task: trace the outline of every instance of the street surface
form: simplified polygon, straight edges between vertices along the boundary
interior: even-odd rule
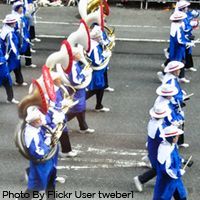
[[[62,176],[66,178],[66,182],[63,184],[58,183],[56,189],[58,193],[67,192],[72,194],[60,199],[123,199],[150,200],[152,197],[155,180],[151,181],[144,186],[144,193],[137,193],[133,181],[133,177],[142,173],[146,170],[145,164],[141,159],[146,153],[145,146],[146,134],[146,129],[149,118],[149,109],[151,108],[156,97],[155,90],[160,84],[155,73],[161,69],[160,65],[165,60],[162,49],[168,47],[168,42],[170,25],[169,18],[171,11],[126,9],[113,7],[111,10],[111,15],[108,19],[108,23],[115,27],[117,40],[110,65],[109,78],[110,86],[115,88],[115,93],[105,93],[103,102],[105,106],[110,108],[112,112],[106,113],[96,113],[93,111],[95,103],[95,97],[91,98],[87,103],[87,111],[86,116],[89,127],[97,129],[95,134],[89,135],[79,134],[77,120],[69,121],[70,137],[73,148],[79,152],[78,157],[71,159],[60,159],[58,163],[58,175]],[[28,161],[23,158],[17,150],[14,143],[14,132],[18,122],[17,105],[9,105],[5,103],[6,99],[4,89],[0,88],[0,105],[1,109],[0,120],[0,132],[1,136],[0,145],[0,199],[3,199],[2,194],[6,190],[14,193],[23,191],[27,188],[24,178],[24,170],[28,165]],[[61,8],[41,8],[37,14],[37,35],[42,39],[42,43],[37,43],[34,48],[38,51],[33,55],[33,63],[39,66],[35,69],[31,69],[23,68],[24,79],[30,84],[32,79],[40,76],[42,67],[48,55],[59,49],[62,39],[77,29],[79,20],[78,15],[77,8],[71,7],[69,8],[63,7]],[[186,140],[191,146],[187,149],[180,149],[181,154],[186,158],[193,156],[194,164],[192,168],[186,170],[183,180],[188,191],[190,200],[195,200],[199,199],[200,192],[199,188],[200,176],[199,170],[200,162],[199,144],[200,136],[199,130],[200,110],[200,92],[199,88],[200,74],[200,45],[198,43],[194,50],[194,61],[197,72],[187,72],[186,76],[191,79],[191,83],[182,87],[188,92],[195,94],[187,104],[185,111],[186,118],[185,129],[185,136]],[[28,87],[18,87],[14,86],[14,91],[16,99],[21,99],[28,93]],[[0,5],[0,20],[12,9],[6,5]],[[200,38],[200,30],[195,31],[196,38]],[[112,196],[106,196],[106,193],[113,193]],[[15,199],[6,197],[5,199]]]

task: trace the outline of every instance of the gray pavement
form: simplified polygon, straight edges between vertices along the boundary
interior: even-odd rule
[[[114,50],[109,73],[110,86],[115,88],[115,93],[105,93],[104,101],[104,105],[111,108],[111,112],[107,113],[96,113],[93,111],[95,99],[93,98],[89,99],[87,109],[87,120],[90,127],[96,129],[96,133],[92,135],[82,135],[78,133],[78,125],[76,120],[72,120],[69,124],[71,142],[74,148],[79,152],[79,156],[74,159],[65,159],[59,160],[58,174],[66,177],[66,184],[57,184],[58,192],[68,191],[73,193],[72,200],[81,199],[100,199],[97,194],[92,198],[79,198],[74,196],[76,191],[80,191],[92,193],[105,192],[122,192],[127,193],[133,191],[135,195],[131,198],[102,198],[105,199],[125,199],[148,200],[152,198],[154,183],[154,179],[144,186],[144,193],[137,193],[133,184],[132,178],[136,175],[143,172],[147,169],[141,161],[142,156],[146,154],[145,148],[146,130],[147,123],[149,118],[148,111],[151,107],[156,97],[155,90],[160,84],[156,76],[156,72],[160,69],[160,65],[164,59],[162,50],[168,43],[150,42],[126,42],[119,40]],[[1,109],[0,122],[0,131],[1,135],[0,146],[0,170],[1,174],[0,185],[0,200],[4,190],[9,190],[13,192],[25,191],[26,185],[23,177],[24,173],[24,169],[28,166],[28,162],[18,153],[13,141],[14,130],[18,121],[16,105],[9,105],[5,104],[5,97],[3,88],[1,88],[0,105]],[[190,149],[180,149],[182,156],[187,157],[193,154],[193,159],[195,163],[191,169],[187,169],[187,173],[183,177],[185,185],[188,190],[190,200],[198,200],[200,194],[198,185],[200,179],[199,168],[200,164],[199,143],[199,119],[200,107],[198,103],[200,96],[199,87],[200,67],[199,47],[198,44],[194,51],[195,55],[194,59],[195,65],[198,69],[197,73],[188,72],[187,76],[192,80],[190,84],[182,86],[187,91],[196,93],[187,104],[186,110],[186,123],[185,128],[186,136],[186,140],[190,145]],[[148,11],[129,9],[113,8],[109,19],[109,23],[120,26],[116,28],[116,34],[118,38],[129,38],[168,39],[169,25],[168,17],[171,13],[162,11]],[[43,18],[38,20],[37,29],[37,35],[51,35],[66,36],[74,30],[78,27],[72,24],[67,25],[49,24],[44,24],[44,22],[60,22],[78,23],[76,8],[64,8],[43,8],[39,10],[38,16]],[[26,82],[31,83],[31,79],[39,77],[43,65],[48,55],[58,49],[62,39],[43,38],[41,43],[36,44],[36,54],[33,54],[33,62],[40,67],[33,69],[22,68]],[[20,99],[26,94],[28,89],[25,87],[14,87],[16,99]],[[1,20],[10,8],[4,5],[0,5],[0,18]],[[155,26],[163,27],[159,31]],[[129,27],[124,25],[134,25],[135,27]],[[199,36],[199,30],[195,35]]]

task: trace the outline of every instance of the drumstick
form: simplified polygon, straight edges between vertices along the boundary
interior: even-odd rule
[[[186,163],[183,168],[184,171],[192,158],[192,155],[191,155]]]

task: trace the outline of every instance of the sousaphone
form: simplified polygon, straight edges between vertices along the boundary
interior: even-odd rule
[[[54,156],[57,150],[57,145],[51,146],[51,150],[50,150],[49,154],[45,155],[42,159],[36,160],[32,160],[34,159],[30,157],[28,150],[25,144],[24,133],[26,123],[25,119],[27,115],[27,108],[30,106],[37,106],[42,113],[45,114],[47,113],[48,107],[47,100],[44,93],[42,88],[38,82],[37,80],[33,80],[32,83],[32,92],[24,97],[20,102],[18,105],[18,110],[19,118],[21,118],[21,119],[17,127],[15,134],[15,143],[19,151],[26,159],[35,161],[36,162],[43,162],[47,160],[48,160]],[[57,132],[55,131],[54,133],[46,127],[48,133],[53,135]]]

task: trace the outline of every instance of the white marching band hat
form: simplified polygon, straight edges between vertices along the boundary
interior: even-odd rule
[[[27,115],[25,121],[28,123],[30,123],[37,119],[39,119],[41,117],[41,113],[37,107],[35,106],[29,106],[27,109]]]
[[[155,118],[159,118],[160,119],[165,117],[169,115],[170,113],[170,111],[167,105],[155,104],[149,111],[150,116]]]
[[[172,61],[168,63],[164,70],[165,73],[170,72],[171,72],[175,71],[184,67],[184,63],[183,63],[179,61]]]
[[[183,12],[177,10],[170,16],[170,20],[173,21],[177,21],[185,19],[187,16],[187,14]]]
[[[20,1],[15,2],[12,6],[12,9],[15,10],[17,9],[15,8],[18,8],[24,5],[24,3]]]
[[[174,85],[170,84],[163,84],[159,86],[156,90],[157,95],[162,96],[173,96],[177,94],[178,92],[178,90]]]
[[[168,127],[164,128],[162,136],[166,138],[168,137],[172,137],[178,135],[180,135],[184,133],[184,131],[178,128],[177,127],[177,126],[172,125],[170,126],[166,126]]]
[[[176,3],[176,9],[180,9],[178,10],[188,7],[190,4],[190,2],[183,0],[179,1]]]
[[[11,24],[16,22],[17,20],[15,15],[13,14],[10,14],[6,15],[6,16],[3,21],[4,24]]]

